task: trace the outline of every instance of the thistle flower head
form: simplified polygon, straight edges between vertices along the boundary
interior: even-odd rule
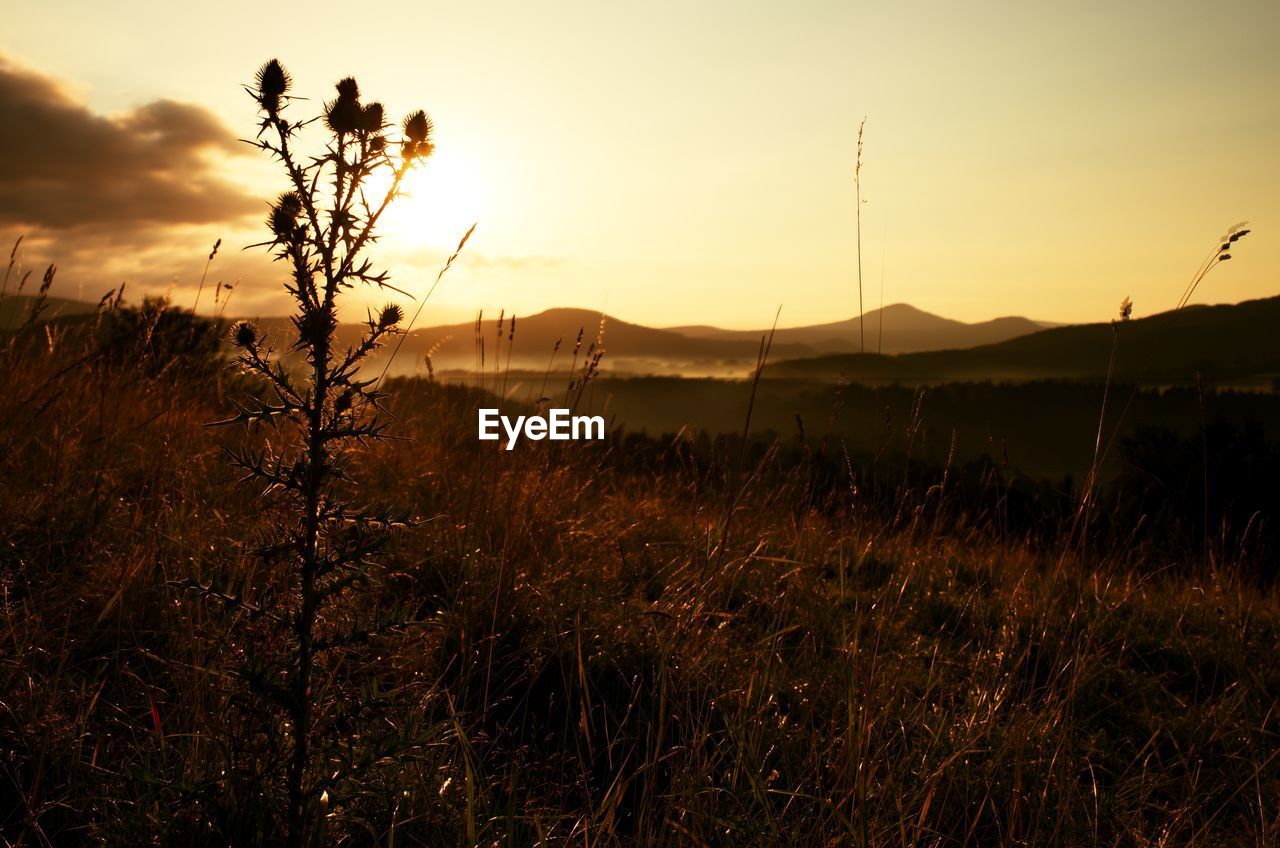
[[[279,110],[281,103],[281,97],[287,92],[291,85],[291,78],[281,63],[276,59],[272,59],[263,65],[257,73],[256,79],[257,85],[257,98],[262,107],[271,115],[275,115]]]
[[[299,196],[294,192],[283,193],[272,208],[267,222],[269,227],[278,238],[285,239],[292,235],[296,227],[298,218],[302,211],[302,202]]]
[[[399,324],[403,319],[403,311],[397,304],[388,304],[382,308],[378,318],[378,324],[380,328],[387,328]]]
[[[344,99],[340,97],[326,104],[325,111],[325,124],[334,134],[343,135],[354,132],[360,127],[362,112],[358,102]]]
[[[256,328],[250,323],[246,321],[241,321],[236,323],[232,329],[232,336],[235,344],[240,347],[245,348],[253,347],[257,342],[257,335]]]
[[[340,98],[352,101],[358,101],[360,94],[357,81],[352,77],[346,77],[335,84]]]
[[[377,133],[382,129],[384,121],[384,110],[381,103],[375,102],[363,107],[360,114],[360,129],[367,133]]]
[[[314,309],[294,317],[293,321],[298,333],[297,347],[313,347],[331,334],[336,324],[332,311],[323,309]]]
[[[303,209],[303,203],[301,198],[295,191],[289,191],[282,194],[277,202],[277,206],[282,209],[291,217],[296,219],[301,213]]]
[[[417,110],[405,118],[403,126],[405,134],[409,139],[418,142],[427,141],[433,129],[432,122],[424,110]]]
[[[406,117],[403,123],[403,129],[406,139],[403,146],[405,158],[417,157],[422,158],[429,157],[434,150],[434,144],[431,139],[434,127],[430,117],[422,110],[417,110]]]
[[[339,97],[325,105],[325,117],[328,128],[337,135],[344,135],[361,129],[364,121],[364,111],[359,103],[359,88],[354,78],[348,77],[339,81],[336,85]]]

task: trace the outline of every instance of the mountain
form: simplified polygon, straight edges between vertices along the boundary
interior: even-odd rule
[[[753,366],[765,330],[728,330],[704,324],[658,329],[606,317],[604,329],[605,365],[618,371],[739,374]],[[972,324],[948,319],[899,303],[883,309],[885,351],[913,351],[957,347],[1000,341],[1043,329],[1044,325],[1022,318],[1003,318]],[[588,310],[557,308],[517,319],[515,337],[510,351],[513,368],[546,368],[557,339],[563,340],[556,364],[562,367],[572,360],[572,348],[579,329],[584,329],[584,349],[596,336],[602,315]],[[772,358],[808,357],[827,352],[850,352],[858,348],[858,318],[824,324],[780,329],[773,335]],[[475,324],[471,322],[416,330],[400,355],[414,361],[439,342],[432,363],[437,368],[476,368]],[[508,354],[506,331],[499,342],[496,316],[488,316],[480,324],[487,359],[500,346],[504,365]],[[881,310],[874,310],[864,320],[870,346],[879,336]]]
[[[856,318],[814,325],[777,329],[774,338],[775,344],[803,344],[822,352],[851,353],[860,350],[860,322],[868,350],[890,354],[968,347],[999,342],[1045,329],[1048,325],[1020,317],[1003,317],[983,322],[967,323],[938,316],[905,304],[894,304],[866,313],[862,321]],[[726,340],[758,340],[765,330],[737,331],[701,325],[667,328],[689,337]]]
[[[581,331],[582,343],[576,364],[581,365],[591,344],[601,337],[606,354],[602,367],[617,373],[741,377],[754,366],[765,330],[727,330],[707,325],[660,329],[628,322],[590,310],[556,307],[529,316],[517,316],[514,336],[506,314],[499,333],[497,314],[486,312],[479,328],[486,370],[510,367],[516,370],[568,369],[574,363],[574,345]],[[965,346],[995,339],[1002,340],[1038,330],[1043,326],[1023,318],[1004,318],[973,324],[946,319],[903,304],[885,307],[883,338],[885,351],[914,351]],[[480,362],[475,321],[415,329],[405,337],[395,358],[392,373],[418,373],[425,370],[424,357],[429,352],[434,370],[475,370]],[[812,360],[824,353],[847,353],[857,349],[857,318],[817,325],[779,329],[774,336],[770,360]],[[20,324],[29,310],[32,298],[25,295],[0,298],[0,329],[12,329]],[[51,297],[44,317],[72,320],[95,311],[93,304]],[[289,318],[270,316],[254,320],[260,328],[283,340],[293,335]],[[341,324],[337,342],[343,347],[357,343],[362,331],[361,324]],[[879,340],[881,312],[868,313],[865,322],[869,347]],[[376,353],[370,364],[380,369],[389,353],[386,349]],[[278,344],[277,349],[285,352],[288,344]]]
[[[1120,323],[1101,323],[1055,327],[1001,342],[964,349],[921,352],[889,356],[839,354],[777,362],[768,369],[768,376],[890,381],[922,381],[1032,379],[1106,379],[1114,343],[1116,356],[1112,374],[1115,380],[1149,382],[1187,382],[1198,372],[1205,381],[1266,381],[1280,373],[1280,347],[1275,340],[1280,321],[1280,296],[1231,305],[1195,306]]]
[[[742,371],[744,363],[754,364],[760,345],[760,334],[743,333],[730,338],[692,337],[678,332],[639,325],[584,309],[554,308],[528,316],[516,316],[514,336],[510,331],[510,315],[506,316],[499,331],[498,315],[486,313],[480,323],[479,336],[483,341],[486,368],[507,365],[517,369],[546,369],[553,359],[557,368],[569,368],[580,331],[582,340],[577,362],[581,364],[590,345],[600,337],[607,352],[605,364],[613,370],[641,371],[654,368],[663,372],[672,370],[673,365],[695,365],[699,371]],[[397,359],[397,370],[404,364],[418,363],[429,350],[434,368],[476,368],[478,363],[477,322],[471,322],[415,329],[406,339]],[[800,343],[788,342],[774,345],[775,354],[787,357],[813,356],[822,349]]]
[[[899,303],[884,309],[884,345],[885,355],[855,353],[858,319],[777,330],[765,377],[913,382],[1045,379],[1105,379],[1115,341],[1114,379],[1160,383],[1186,383],[1198,372],[1205,381],[1266,383],[1280,372],[1280,347],[1274,340],[1280,322],[1280,296],[1231,305],[1193,306],[1119,324],[1101,323],[1044,328],[1024,318],[1003,318],[972,324],[951,320]],[[764,331],[727,330],[711,326],[688,326],[658,329],[603,316],[604,367],[615,373],[742,377],[753,367]],[[583,333],[578,366],[601,331],[602,314],[591,310],[556,308],[517,318],[513,337],[508,315],[499,334],[497,314],[486,313],[480,324],[485,369],[562,370],[571,367],[576,338]],[[406,337],[395,359],[393,373],[420,373],[429,350],[435,370],[472,370],[478,365],[476,326],[474,321],[416,329]],[[30,295],[0,297],[0,330],[13,329],[26,318],[33,299]],[[91,303],[52,297],[42,317],[73,321],[96,311]],[[256,323],[284,340],[293,330],[287,317],[267,317]],[[343,324],[338,331],[340,347],[355,343],[363,328],[358,324]],[[865,321],[869,349],[879,338],[879,311],[871,311]],[[389,351],[383,349],[370,364],[380,369]]]

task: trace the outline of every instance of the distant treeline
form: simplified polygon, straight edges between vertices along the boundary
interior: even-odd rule
[[[1194,387],[1140,392],[1126,387],[1112,388],[1092,506],[1082,515],[1080,505],[1089,482],[1101,387],[1068,383],[962,384],[923,391],[901,388],[841,387],[833,412],[826,417],[792,415],[790,429],[776,427],[784,403],[762,386],[753,410],[753,424],[745,447],[741,436],[749,386],[727,380],[602,380],[593,387],[592,411],[624,398],[635,404],[702,402],[707,424],[643,430],[625,425],[625,415],[612,418],[611,440],[604,446],[580,442],[562,449],[607,453],[608,461],[657,480],[673,474],[686,474],[691,486],[731,489],[737,479],[754,486],[791,488],[795,512],[861,512],[877,524],[900,527],[923,522],[930,532],[976,532],[1058,551],[1068,539],[1098,556],[1140,562],[1222,562],[1260,582],[1272,582],[1280,553],[1280,396],[1226,391],[1201,397]],[[474,437],[474,407],[493,401],[479,388],[403,377],[390,384],[396,409],[411,414],[437,405],[443,396],[453,411],[440,419],[441,435],[461,453],[480,449]],[[1060,462],[1062,456],[1077,464],[1053,473],[1029,473],[1014,460],[1042,452],[1041,462]],[[800,394],[816,409],[832,410],[831,389]],[[522,443],[520,450],[543,450],[546,446]]]

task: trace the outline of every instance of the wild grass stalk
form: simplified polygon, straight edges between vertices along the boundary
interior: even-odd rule
[[[862,202],[860,177],[862,164],[863,134],[866,118],[859,123],[857,134],[854,178],[855,186],[857,278],[859,301],[859,330],[860,352],[865,354],[865,333],[863,325],[864,310],[863,303],[862,259],[861,246],[861,214]]]
[[[1119,337],[1119,326],[1128,321],[1132,313],[1132,300],[1126,296],[1120,307],[1119,325],[1112,320],[1112,342],[1099,422],[1094,445],[1093,458],[1077,513],[1072,523],[1072,535],[1087,533],[1088,514],[1092,509],[1094,492],[1104,464],[1113,447],[1132,404],[1138,393],[1149,366],[1141,367],[1103,450],[1102,439],[1107,402],[1114,373]],[[1248,222],[1242,222],[1229,228],[1210,251],[1189,282],[1173,311],[1176,314],[1184,309],[1205,277],[1223,262],[1232,259],[1231,251],[1241,239],[1252,232],[1246,226]],[[1207,440],[1202,440],[1203,456],[1205,470],[1203,483],[1206,501],[1208,497]],[[1203,394],[1200,385],[1200,376],[1197,371],[1195,379],[1199,394],[1203,433]],[[1206,509],[1206,519],[1203,531],[1205,538],[1205,563],[1208,563],[1208,526]]]
[[[726,554],[733,517],[743,493],[743,485],[741,481],[750,440],[752,418],[761,378],[768,360],[782,307],[780,303],[769,333],[761,337],[756,364],[754,368],[744,416],[743,425],[736,462],[732,466],[728,489],[728,500],[725,509],[715,553],[718,562],[722,562]]]
[[[398,334],[397,341],[382,370],[379,375],[375,388],[382,382],[399,352],[404,340],[408,336],[426,304],[444,276],[452,266],[459,256],[478,225],[474,222],[461,238],[456,248],[449,256],[437,274],[432,284],[423,296],[404,330]]]
[[[1102,452],[1103,438],[1109,396],[1114,375],[1119,344],[1120,328],[1129,321],[1132,313],[1132,300],[1126,296],[1120,306],[1119,317],[1111,322],[1112,341],[1104,383],[1102,400],[1096,432],[1091,465],[1086,477],[1071,535],[1074,540],[1081,543],[1088,527],[1089,519],[1094,504],[1103,456]]]
[[[206,281],[209,269],[221,246],[222,239],[218,238],[215,242],[207,258],[198,287],[195,299],[192,308],[192,314],[198,313],[198,308]]]
[[[25,236],[19,235],[15,241],[10,253],[2,283],[0,283],[0,299],[7,295],[9,281],[12,273],[17,265],[17,256],[20,248]]]

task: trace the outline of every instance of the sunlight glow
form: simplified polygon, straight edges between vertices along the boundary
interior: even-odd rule
[[[483,216],[487,203],[488,191],[477,169],[462,155],[453,150],[439,151],[428,160],[411,171],[402,184],[400,197],[388,209],[379,225],[379,229],[388,245],[394,249],[412,251],[423,247],[452,249],[470,226]],[[382,197],[390,183],[390,173],[383,169],[369,180],[369,197]]]

